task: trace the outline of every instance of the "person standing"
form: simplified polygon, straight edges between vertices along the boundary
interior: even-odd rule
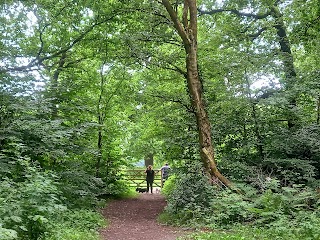
[[[148,193],[150,188],[150,190],[152,195],[153,191],[153,185],[155,173],[154,170],[153,170],[151,165],[149,165],[146,170],[145,172],[146,174],[147,187],[147,191]]]
[[[166,180],[167,180],[169,175],[170,167],[167,162],[161,169],[162,179],[162,183],[164,184]]]

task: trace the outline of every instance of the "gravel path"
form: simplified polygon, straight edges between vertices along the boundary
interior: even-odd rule
[[[163,210],[166,204],[164,197],[159,194],[149,194],[141,193],[137,198],[129,199],[117,200],[110,202],[106,208],[102,212],[105,217],[110,223],[107,229],[101,229],[100,233],[103,240],[175,240],[177,237],[186,234],[180,229],[161,225],[156,221],[157,217]]]

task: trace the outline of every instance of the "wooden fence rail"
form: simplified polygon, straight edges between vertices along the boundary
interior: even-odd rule
[[[124,175],[123,173],[124,179],[124,180],[128,181],[129,185],[132,187],[147,187],[145,169],[127,169],[129,170],[124,170]],[[153,184],[154,187],[158,187],[162,188],[163,186],[163,181],[161,171],[160,169],[154,169],[155,173],[155,176]]]

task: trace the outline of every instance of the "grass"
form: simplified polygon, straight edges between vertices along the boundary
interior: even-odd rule
[[[320,235],[317,236],[313,235],[309,235],[304,233],[300,234],[289,228],[285,229],[273,228],[262,228],[246,226],[239,226],[229,230],[220,230],[209,232],[196,232],[192,234],[182,237],[178,238],[178,240],[238,240],[271,240],[269,239],[276,240],[300,240],[302,239],[307,240],[311,240],[320,239]]]

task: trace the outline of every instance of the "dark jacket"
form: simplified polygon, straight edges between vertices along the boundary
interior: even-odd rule
[[[154,170],[148,170],[147,168],[146,173],[146,180],[149,182],[153,182],[154,181],[154,177],[155,173]]]

